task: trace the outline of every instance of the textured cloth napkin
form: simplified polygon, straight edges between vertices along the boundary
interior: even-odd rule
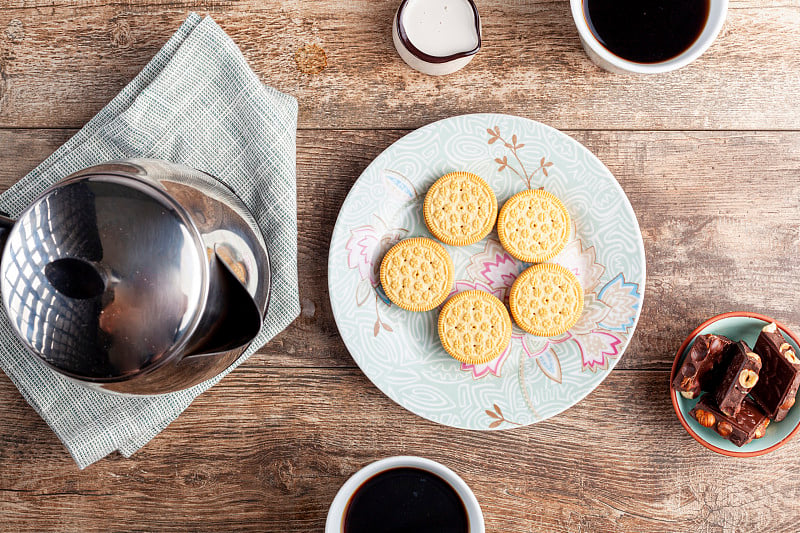
[[[173,421],[197,397],[298,317],[296,186],[295,178],[297,100],[263,85],[249,67],[237,46],[212,19],[191,14],[181,27],[137,77],[89,123],[45,161],[0,197],[0,209],[16,217],[47,187],[79,169],[113,159],[133,157],[158,158],[180,163],[207,172],[228,185],[244,202],[256,218],[268,246],[273,278],[269,309],[261,331],[249,349],[224,374],[185,391],[149,398],[124,398],[90,391],[58,375],[34,358],[14,335],[5,312],[0,313],[0,366],[65,445],[81,469],[116,450],[129,457]]]

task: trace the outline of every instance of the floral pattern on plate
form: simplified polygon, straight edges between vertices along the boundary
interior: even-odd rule
[[[402,138],[377,157],[356,182],[343,205],[333,233],[328,266],[331,303],[338,328],[354,360],[373,383],[396,402],[419,415],[439,423],[469,429],[501,429],[530,424],[562,412],[585,397],[605,378],[621,357],[635,329],[641,307],[645,278],[644,250],[639,227],[629,201],[607,168],[580,144],[564,134],[542,124],[518,117],[484,114],[455,117],[426,126]],[[566,205],[573,222],[571,241],[554,260],[574,272],[585,290],[584,310],[578,323],[566,334],[550,338],[535,337],[514,326],[511,343],[501,357],[482,365],[461,364],[448,356],[439,344],[436,325],[439,310],[411,314],[392,305],[381,290],[378,273],[382,257],[394,243],[411,236],[430,236],[421,215],[425,190],[442,174],[462,169],[482,176],[494,189],[500,205],[515,193],[528,188],[544,188],[559,197]],[[505,253],[494,230],[486,239],[466,247],[446,247],[455,262],[456,278],[453,293],[476,289],[488,292],[507,303],[509,290],[517,276],[529,266]]]

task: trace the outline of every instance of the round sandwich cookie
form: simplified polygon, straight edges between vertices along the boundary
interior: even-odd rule
[[[432,239],[419,237],[404,240],[393,246],[382,259],[380,270],[380,281],[385,293],[391,302],[405,310],[414,311],[428,311],[437,307],[446,299],[452,288],[454,280],[454,265],[448,253],[442,245]]]
[[[450,246],[464,246],[480,241],[491,232],[497,217],[497,199],[491,187],[480,176],[467,172],[452,172],[441,177],[431,186],[426,194],[423,207],[423,214],[427,227],[436,238]]]
[[[529,267],[517,278],[511,288],[509,299],[511,314],[519,327],[529,333],[543,337],[555,336],[567,332],[579,319],[583,309],[583,290],[577,277],[569,270],[559,264],[540,264]]]
[[[469,364],[483,364],[500,356],[510,343],[512,324],[507,310],[501,301],[491,294],[477,290],[460,292],[447,301],[440,313],[438,323],[439,336],[443,347],[449,355],[461,362]]]
[[[554,195],[543,190],[526,190],[511,197],[503,206],[498,217],[498,234],[502,247],[516,258],[525,262],[536,263],[547,261],[557,255],[566,245],[570,230],[570,217],[563,203]]]

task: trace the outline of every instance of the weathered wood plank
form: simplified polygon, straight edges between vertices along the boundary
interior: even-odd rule
[[[444,78],[427,77],[406,67],[395,53],[390,36],[391,20],[399,0],[298,1],[262,2],[253,0],[208,2],[187,1],[139,2],[94,1],[4,0],[0,5],[0,127],[77,127],[87,121],[140,70],[192,10],[211,14],[234,39],[263,81],[300,98],[300,124],[307,128],[409,128],[452,115],[471,112],[507,112],[539,119],[563,129],[800,129],[800,100],[791,96],[800,93],[800,5],[796,0],[776,4],[764,1],[733,1],[723,32],[707,54],[691,66],[674,73],[649,77],[611,75],[592,65],[581,48],[567,0],[480,1],[484,30],[484,49],[465,70]],[[306,74],[295,61],[295,51],[309,44],[318,44],[326,51],[328,67],[317,75]]]
[[[704,319],[718,313],[738,309],[755,310],[797,326],[800,318],[793,296],[800,288],[800,275],[794,259],[800,250],[800,235],[795,216],[800,196],[800,134],[790,133],[713,132],[709,133],[595,132],[569,132],[598,155],[609,166],[629,196],[642,228],[648,262],[648,285],[641,322],[621,368],[668,368],[681,340]],[[374,156],[404,132],[301,132],[298,140],[301,265],[301,293],[306,313],[268,351],[278,362],[288,350],[294,364],[306,354],[318,359],[320,353],[331,349],[330,337],[336,335],[328,301],[326,263],[330,234],[340,206],[353,181]],[[337,365],[349,357],[336,351],[320,364]]]
[[[480,1],[486,46],[466,70],[447,78],[430,78],[408,69],[394,53],[388,29],[398,0],[298,1],[0,0],[0,190],[4,190],[61,144],[80,127],[137,74],[191,10],[211,14],[234,39],[262,80],[299,98],[298,181],[301,317],[264,349],[194,403],[175,423],[130,460],[115,455],[80,473],[55,436],[0,372],[0,531],[320,531],[333,494],[350,474],[373,460],[396,454],[426,455],[455,469],[473,488],[484,509],[489,531],[702,531],[795,531],[800,488],[790,474],[800,467],[798,440],[765,457],[737,461],[708,452],[685,434],[675,418],[667,394],[667,373],[679,341],[702,319],[727,310],[748,309],[773,315],[797,330],[800,320],[793,298],[799,291],[800,99],[800,1],[732,0],[727,24],[713,48],[695,64],[676,73],[651,77],[610,75],[593,66],[582,52],[566,0]],[[566,130],[598,155],[616,175],[638,214],[648,254],[648,282],[641,322],[627,354],[605,382],[582,403],[555,418],[528,428],[496,433],[469,432],[436,425],[407,412],[383,395],[356,369],[338,335],[329,305],[326,276],[329,239],[340,206],[353,182],[375,156],[410,129],[455,114],[485,111],[521,114]],[[328,68],[313,76],[295,61],[295,51],[310,43],[326,51]]]
[[[800,311],[795,304],[795,295],[800,293],[800,266],[796,261],[800,248],[800,228],[797,221],[800,196],[800,132],[608,132],[574,131],[569,133],[591,149],[608,165],[628,194],[642,227],[648,262],[648,280],[641,323],[620,368],[667,369],[680,342],[698,323],[717,313],[734,310],[752,310],[776,317],[796,329],[800,321]],[[406,131],[300,131],[298,138],[299,259],[302,315],[289,329],[264,348],[269,365],[311,367],[354,366],[336,330],[330,308],[327,281],[328,244],[338,211],[353,182],[374,157]],[[0,130],[0,187],[6,188],[62,143],[71,132],[56,130]]]
[[[258,355],[196,401],[175,423],[131,459],[114,456],[79,473],[58,441],[2,375],[0,387],[4,416],[0,420],[0,498],[4,531],[84,531],[107,530],[146,531],[320,531],[334,494],[349,475],[373,460],[397,454],[419,454],[449,465],[471,485],[485,512],[488,531],[518,532],[629,531],[796,531],[795,509],[800,489],[791,473],[800,467],[797,441],[766,457],[738,460],[713,454],[694,442],[678,424],[668,399],[666,371],[616,371],[582,403],[553,419],[527,428],[491,433],[462,431],[433,424],[402,409],[381,394],[356,369],[269,369],[268,356]]]

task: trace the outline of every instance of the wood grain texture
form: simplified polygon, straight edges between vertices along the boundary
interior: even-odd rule
[[[800,491],[792,472],[800,468],[796,445],[791,444],[767,457],[739,460],[713,454],[695,443],[679,426],[668,399],[666,371],[616,371],[581,404],[552,420],[526,428],[488,433],[445,428],[414,416],[385,398],[357,369],[269,369],[268,356],[258,355],[198,399],[177,421],[130,460],[115,456],[78,472],[54,436],[25,404],[6,377],[0,377],[0,391],[5,415],[0,427],[0,496],[4,531],[109,531],[321,531],[329,503],[347,477],[372,460],[398,454],[424,455],[451,467],[471,485],[485,512],[488,531],[517,532],[634,531],[644,533],[662,531],[796,531],[795,507]]]
[[[427,77],[404,66],[391,45],[390,22],[399,0],[213,0],[0,0],[0,191],[7,188],[61,145],[139,72],[191,11],[209,14],[231,35],[262,80],[299,98],[298,203],[301,316],[265,348],[196,401],[176,422],[129,460],[115,454],[80,473],[59,441],[0,372],[0,531],[249,531],[294,532],[321,531],[329,503],[345,479],[365,464],[393,454],[417,454],[437,460],[456,470],[475,490],[491,532],[796,532],[799,512],[800,439],[765,457],[739,460],[713,454],[694,442],[677,423],[668,396],[668,374],[674,353],[685,335],[707,316],[740,308],[772,315],[799,330],[800,252],[800,45],[800,1],[732,0],[726,25],[712,49],[693,65],[674,73],[651,77],[611,75],[594,66],[582,51],[566,0],[478,0],[484,27],[484,49],[464,71],[444,78]],[[415,416],[381,394],[353,364],[338,334],[330,308],[327,285],[328,246],[338,211],[353,182],[376,155],[413,128],[457,114],[486,111],[520,114],[565,130],[595,153],[613,172],[634,205],[645,241],[648,275],[642,318],[627,353],[605,382],[581,403],[551,420],[526,428],[488,433],[448,429]],[[297,50],[325,50],[327,66],[317,74],[295,60]]]
[[[479,2],[483,22],[484,48],[466,69],[445,78],[429,77],[409,69],[394,51],[389,30],[398,0],[231,1],[165,1],[121,2],[105,0],[3,0],[0,4],[0,127],[79,127],[90,118],[140,70],[192,10],[212,15],[237,43],[263,81],[300,98],[300,125],[305,128],[409,128],[464,112],[505,112],[535,118],[562,129],[800,129],[798,95],[800,86],[800,2],[791,0],[778,3],[752,0],[732,1],[726,25],[710,51],[689,67],[670,74],[648,77],[611,75],[593,65],[582,50],[567,0],[483,0]],[[295,62],[296,51],[312,43],[325,50],[328,67],[317,75],[306,74]]]
[[[115,455],[79,473],[59,442],[4,376],[0,380],[0,503],[6,531],[187,530],[319,531],[336,490],[350,474],[370,461],[396,454],[418,454],[438,460],[455,469],[473,487],[484,508],[489,531],[519,532],[542,531],[795,531],[792,508],[800,493],[790,473],[800,467],[798,440],[767,457],[736,461],[705,451],[683,431],[672,412],[667,393],[669,365],[680,340],[704,318],[738,307],[771,313],[796,327],[800,320],[793,302],[800,285],[797,265],[800,132],[568,132],[592,150],[610,167],[631,199],[645,234],[649,277],[643,314],[630,348],[611,376],[584,402],[553,419],[532,427],[498,433],[480,433],[444,428],[410,414],[381,394],[355,367],[338,336],[328,301],[326,270],[327,247],[338,210],[350,186],[370,161],[406,130],[373,131],[301,131],[298,136],[298,186],[302,315],[285,332],[198,401],[162,434],[129,460]],[[0,130],[0,188],[12,184],[67,139],[72,130]]]
[[[796,295],[800,293],[800,228],[797,217],[800,204],[800,132],[602,132],[567,131],[594,152],[608,166],[630,198],[644,235],[648,275],[642,316],[635,335],[618,368],[667,370],[682,339],[706,318],[729,310],[749,310],[773,316],[795,329],[800,322],[800,310],[796,305]],[[327,285],[328,246],[338,211],[351,186],[370,161],[407,131],[399,130],[363,131],[300,131],[298,137],[298,209],[301,316],[285,331],[263,349],[270,367],[353,367],[353,362],[338,336],[330,306]],[[71,132],[59,130],[22,130],[0,130],[0,186],[8,187],[58,147]]]

